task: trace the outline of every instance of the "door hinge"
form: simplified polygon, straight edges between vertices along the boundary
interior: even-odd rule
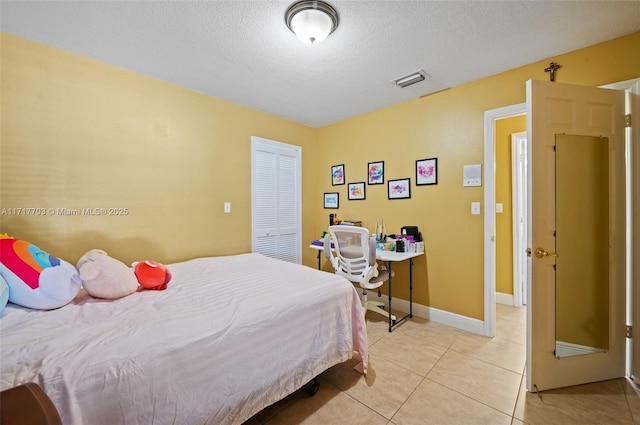
[[[630,128],[632,123],[631,114],[626,114],[625,117],[625,128]]]
[[[625,325],[625,334],[626,338],[632,338],[632,326],[630,325]]]

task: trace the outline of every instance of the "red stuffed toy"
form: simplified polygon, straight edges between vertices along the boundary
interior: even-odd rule
[[[146,260],[139,262],[133,263],[134,273],[140,285],[146,289],[157,290],[165,290],[172,276],[170,271],[162,264],[152,260]]]

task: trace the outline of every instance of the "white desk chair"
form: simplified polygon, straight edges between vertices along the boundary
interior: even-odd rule
[[[324,240],[324,254],[331,261],[336,273],[357,284],[364,290],[361,299],[363,307],[363,311],[370,310],[388,317],[390,312],[383,310],[385,303],[367,300],[367,290],[377,289],[390,278],[388,270],[379,270],[376,260],[375,239],[369,237],[369,232],[366,228],[351,226],[339,225],[337,226],[330,226]],[[391,315],[391,320],[396,321],[395,316]],[[333,242],[333,251],[331,246]]]

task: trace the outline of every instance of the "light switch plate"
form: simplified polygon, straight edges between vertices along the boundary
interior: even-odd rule
[[[496,207],[495,212],[498,213],[503,213],[503,204],[501,203],[496,203]]]
[[[479,215],[480,213],[480,202],[472,202],[471,205],[471,214],[474,215]]]
[[[231,211],[231,203],[229,202],[225,202],[224,205],[224,212],[226,213],[230,213]]]

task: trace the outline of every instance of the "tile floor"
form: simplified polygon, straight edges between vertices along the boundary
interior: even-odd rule
[[[333,425],[359,424],[374,425],[470,424],[487,425],[515,424],[546,425],[564,424],[571,425],[597,424],[608,425],[640,424],[640,389],[625,379],[621,379],[543,392],[542,397],[526,392],[523,376],[526,358],[525,347],[526,310],[498,305],[496,338],[487,338],[418,318],[405,322],[389,334],[383,317],[367,312],[367,326],[370,351],[370,373],[365,377],[353,370],[356,358],[328,370],[320,376],[320,389],[315,396],[309,397],[304,389],[265,409],[243,425]]]

